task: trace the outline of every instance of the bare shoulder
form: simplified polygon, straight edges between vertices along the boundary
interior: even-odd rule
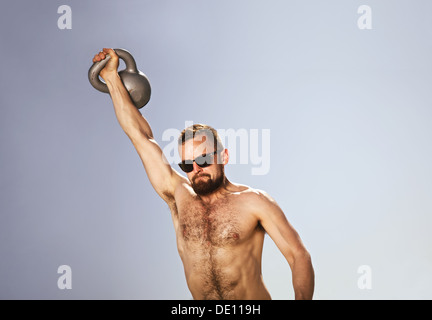
[[[241,202],[243,207],[259,221],[263,227],[267,232],[271,231],[274,226],[289,226],[287,219],[285,214],[274,198],[269,195],[266,191],[259,189],[248,187],[244,187],[240,193],[245,197]]]
[[[173,169],[174,174],[176,182],[177,182],[176,185],[177,187],[181,186],[190,185],[190,183],[188,179],[182,175],[177,171]]]
[[[173,170],[173,176],[172,174],[173,184],[174,188],[173,189],[172,194],[164,194],[164,199],[170,206],[175,204],[176,200],[177,199],[182,196],[189,187],[190,189],[190,184],[189,180],[185,177],[183,176],[175,170]]]
[[[234,195],[238,195],[250,206],[257,210],[262,211],[263,209],[267,209],[271,207],[279,207],[275,200],[265,191],[260,189],[254,188],[246,185],[231,183],[235,187],[232,191]]]

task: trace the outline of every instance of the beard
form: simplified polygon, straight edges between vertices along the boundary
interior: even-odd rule
[[[197,195],[207,195],[213,192],[219,188],[222,184],[224,180],[224,175],[223,170],[219,177],[216,177],[214,181],[208,174],[203,174],[197,175],[192,178],[191,185],[193,189]],[[197,181],[195,181],[199,178],[201,178]]]

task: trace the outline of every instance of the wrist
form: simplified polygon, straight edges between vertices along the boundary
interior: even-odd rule
[[[100,75],[107,84],[112,84],[120,79],[120,77],[117,71],[113,72],[110,72],[102,74]]]

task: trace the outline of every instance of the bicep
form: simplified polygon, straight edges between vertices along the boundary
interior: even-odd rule
[[[183,177],[174,170],[168,162],[162,150],[158,144],[154,139],[143,136],[140,138],[132,141],[136,150],[140,157],[145,169],[150,182],[155,190],[161,198],[168,202],[173,197],[175,188],[177,184]]]
[[[260,206],[259,205],[260,210],[258,214],[260,223],[290,264],[293,261],[294,257],[297,253],[304,252],[305,248],[298,233],[290,223],[282,210],[274,200],[267,195],[266,195]]]

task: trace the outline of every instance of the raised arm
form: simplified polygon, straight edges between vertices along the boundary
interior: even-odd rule
[[[260,223],[275,243],[286,259],[291,267],[294,291],[296,300],[305,299],[312,299],[314,288],[314,272],[310,255],[303,244],[297,232],[289,222],[281,209],[273,199],[267,194],[261,191],[261,196],[259,202],[256,206]]]
[[[182,177],[170,166],[157,142],[155,140],[150,125],[140,112],[134,105],[126,89],[123,84],[117,71],[119,63],[119,58],[113,49],[104,48],[103,51],[93,57],[93,62],[104,60],[108,53],[111,58],[103,69],[101,70],[100,75],[107,84],[114,107],[117,119],[121,127],[130,139],[138,153],[141,159],[149,179],[156,192],[168,203],[173,201],[174,191],[177,184],[181,181]]]

